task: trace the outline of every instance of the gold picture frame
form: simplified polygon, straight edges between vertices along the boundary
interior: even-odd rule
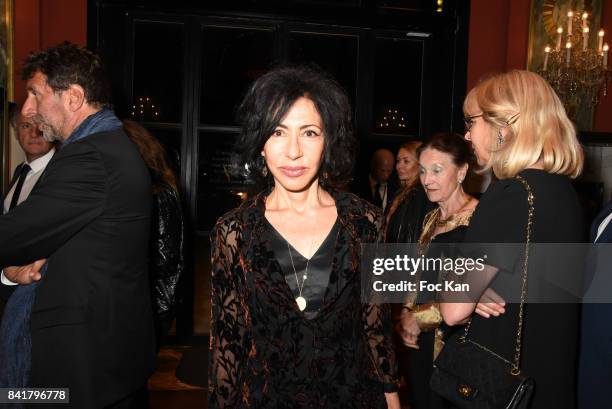
[[[567,15],[570,10],[576,13],[588,12],[588,20],[591,31],[589,42],[590,47],[594,47],[597,41],[597,32],[601,26],[603,0],[532,0],[529,30],[527,69],[536,73],[543,67],[544,59],[544,50],[546,46],[555,47],[557,36],[557,28],[562,27],[565,33],[567,26]],[[591,130],[594,110],[590,104],[581,104],[573,114],[574,120],[579,130],[586,131]],[[583,37],[576,36],[578,42]]]
[[[580,12],[587,11],[589,14],[589,26],[598,30],[601,25],[601,20],[603,0],[532,0],[529,31],[528,57],[527,70],[536,71],[542,67],[544,54],[544,48],[548,45],[554,47],[557,35],[556,30],[560,25],[564,30],[568,11]],[[596,35],[592,33],[589,39],[589,44],[595,44],[597,40]]]
[[[13,98],[13,86],[14,82],[13,65],[13,0],[0,0],[0,11],[2,14],[0,26],[0,105],[1,112],[0,119],[0,190],[2,198],[8,184],[10,162],[9,157],[10,153],[9,120],[9,103]]]

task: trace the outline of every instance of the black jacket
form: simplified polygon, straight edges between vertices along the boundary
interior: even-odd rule
[[[15,168],[13,175],[9,184],[6,190],[2,196],[2,200],[4,201],[4,200],[10,191],[13,185],[17,182],[20,169],[25,162],[23,162],[18,165]]]
[[[152,223],[150,257],[150,272],[153,303],[155,314],[159,317],[172,316],[179,301],[179,281],[185,268],[184,249],[184,227],[180,201],[178,194],[173,188],[165,184],[159,184],[159,191],[154,194],[154,199]]]
[[[147,269],[151,203],[151,187],[149,174],[137,150],[122,130],[95,134],[66,146],[55,155],[27,201],[0,218],[0,267],[27,264],[42,258],[48,258],[48,269],[37,289],[31,317],[32,345],[32,369],[30,379],[32,387],[70,387],[70,407],[82,409],[103,407],[113,403],[143,386],[154,368],[154,339]]]
[[[436,206],[429,201],[423,188],[419,183],[407,193],[398,195],[390,207],[387,217],[387,224],[385,230],[385,241],[388,243],[416,243],[418,240],[422,231],[424,218],[427,213]]]
[[[359,179],[355,181],[351,187],[351,192],[370,203],[375,204],[376,200],[372,192],[372,189],[370,183],[369,178],[367,175],[363,178]],[[387,196],[385,206],[385,212],[388,210],[389,206],[392,202],[394,200],[395,194],[398,189],[398,184],[392,175],[387,182]]]

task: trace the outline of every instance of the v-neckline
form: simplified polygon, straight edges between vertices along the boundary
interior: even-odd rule
[[[339,232],[338,228],[340,224],[340,220],[338,216],[321,244],[312,255],[309,261],[287,241],[277,229],[270,223],[268,219],[264,217],[264,224],[267,225],[268,230],[275,238],[273,240],[288,246],[294,254],[293,257],[296,258],[296,263],[317,262],[316,258],[326,246],[333,246],[335,254],[337,243],[337,239]],[[286,272],[281,263],[277,260],[278,265],[282,274],[282,287],[291,300],[291,309],[297,313],[300,317],[308,321],[316,320],[327,306],[326,300],[330,291],[329,284],[333,276],[336,269],[336,258],[333,257],[330,274],[326,290],[325,290],[320,308],[313,317],[308,318],[304,311],[299,308],[296,296],[286,278]],[[293,273],[295,273],[295,266],[293,266]]]
[[[337,228],[334,241],[334,256],[332,262],[329,283],[324,298],[323,305],[314,320],[320,319],[331,306],[330,298],[332,293],[336,296],[340,296],[345,287],[352,278],[346,276],[345,271],[341,274],[339,266],[343,259],[338,252],[341,245],[347,245],[347,257],[353,257],[348,253],[354,253],[355,240],[360,240],[355,224],[352,220],[356,217],[350,211],[356,207],[356,199],[353,195],[339,191],[331,190],[329,192],[335,200],[337,213],[336,220]],[[265,239],[266,233],[272,234],[271,225],[265,215],[265,209],[266,198],[270,193],[271,187],[255,196],[249,207],[252,211],[248,218],[256,221],[252,231],[252,235],[247,235],[243,238],[250,242],[254,241],[264,245],[265,249],[259,248],[258,252],[269,250],[269,239]],[[287,306],[292,312],[305,319],[305,315],[300,311],[284,275],[280,283],[280,292],[287,295],[291,301]],[[263,266],[262,272],[269,269]],[[352,269],[353,264],[349,264],[348,268]]]
[[[320,251],[331,237],[334,230],[339,221],[339,217],[337,214],[335,220],[331,227],[327,233],[324,239],[314,252],[312,253],[310,258],[306,257],[293,246],[275,227],[267,218],[264,213],[264,218],[266,223],[270,226],[273,232],[283,241],[289,246],[292,252],[305,260],[312,260]]]

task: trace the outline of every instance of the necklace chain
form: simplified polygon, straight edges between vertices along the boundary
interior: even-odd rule
[[[440,227],[444,226],[448,224],[452,224],[455,225],[461,221],[459,220],[452,220],[458,218],[459,214],[463,212],[467,206],[472,200],[473,199],[470,195],[466,201],[461,207],[460,209],[459,209],[448,217],[444,219],[440,218],[441,214],[441,210],[439,210],[439,214],[438,219],[436,222],[436,226]]]
[[[290,242],[286,241],[287,247],[289,253],[292,266],[300,298],[301,296],[302,298],[302,291],[306,280],[308,275],[308,270],[310,258],[305,259],[307,260],[307,261],[305,270],[302,282],[302,284],[300,285],[293,259],[292,254],[289,243]]]

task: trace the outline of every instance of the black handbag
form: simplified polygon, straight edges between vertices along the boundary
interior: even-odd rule
[[[534,196],[530,186],[523,178],[517,175],[516,177],[527,190],[529,207],[524,261],[523,266],[521,297],[514,362],[510,361],[484,346],[468,338],[471,321],[465,326],[464,331],[457,333],[448,340],[434,363],[433,372],[430,382],[431,389],[461,409],[527,409],[536,383],[520,370],[520,362],[527,281],[529,250],[534,212],[533,207]]]

